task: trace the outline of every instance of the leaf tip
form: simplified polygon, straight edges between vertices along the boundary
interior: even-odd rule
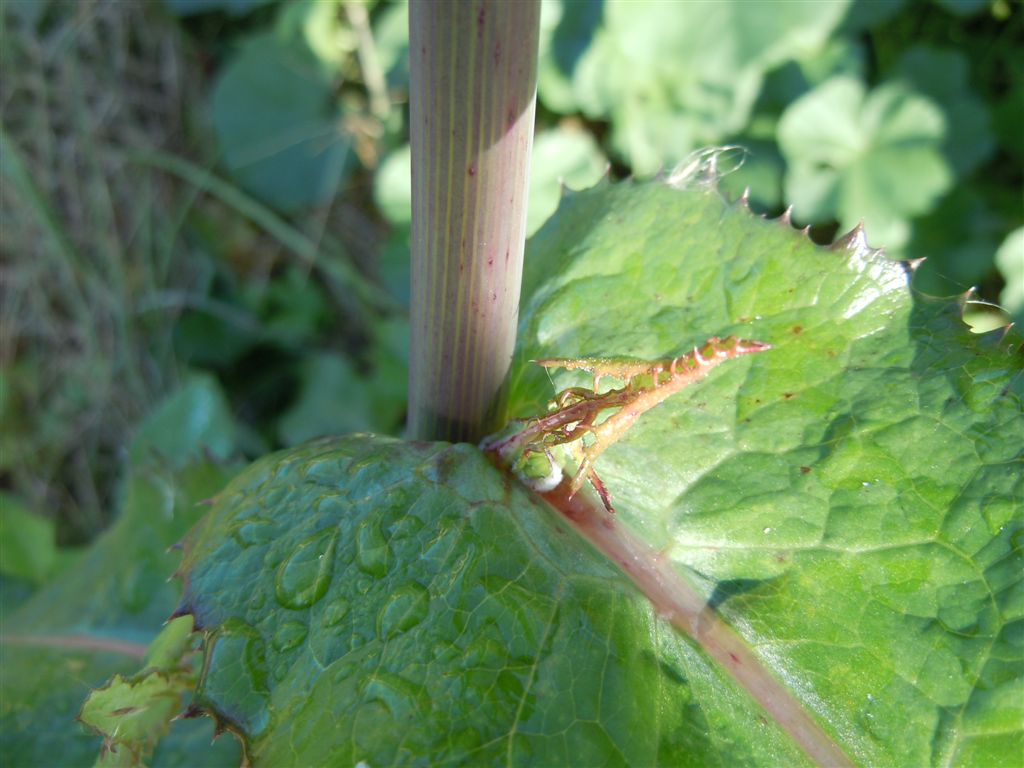
[[[193,632],[198,632],[203,631],[207,628],[205,624],[201,622],[193,606],[188,601],[183,601],[170,615],[164,622],[165,625],[181,617],[186,616],[192,617],[193,623]]]
[[[834,252],[845,252],[853,256],[876,256],[883,253],[882,249],[871,248],[867,240],[863,220],[861,220],[850,231],[836,239],[828,249]]]
[[[741,195],[736,202],[739,207],[749,212],[750,210],[750,187],[746,185]]]
[[[970,286],[962,293],[956,297],[957,303],[962,312],[966,309],[967,305],[972,302],[978,299],[976,286]]]
[[[913,275],[922,264],[927,260],[926,257],[920,257],[918,258],[908,259],[901,262],[908,273],[908,274]]]

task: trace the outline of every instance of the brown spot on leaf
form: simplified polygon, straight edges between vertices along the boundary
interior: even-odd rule
[[[799,470],[800,470],[801,474],[807,474],[811,472],[811,467],[807,466],[800,466]]]
[[[797,324],[791,328],[791,332],[796,335],[801,334],[804,330],[802,325]]]
[[[796,394],[792,392],[784,392],[783,394],[783,398],[787,400],[793,398]]]

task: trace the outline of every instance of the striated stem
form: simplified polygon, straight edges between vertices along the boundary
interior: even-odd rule
[[[475,442],[501,425],[505,417],[506,379],[515,340],[525,235],[526,193],[534,122],[539,12],[538,0],[465,0],[461,2],[414,0],[410,7],[411,132],[413,203],[412,238],[412,348],[411,352],[409,433],[412,438]]]

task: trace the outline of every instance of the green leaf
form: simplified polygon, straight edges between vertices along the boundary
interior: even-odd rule
[[[619,516],[681,569],[703,582],[708,597],[809,707],[829,721],[852,756],[867,765],[997,765],[1022,748],[1021,617],[1024,456],[1018,436],[1024,429],[1024,374],[1018,336],[1005,345],[1001,333],[972,337],[955,305],[911,295],[906,266],[869,251],[859,230],[828,252],[777,223],[754,221],[742,208],[725,206],[715,194],[626,185],[574,194],[530,244],[519,360],[524,361],[511,399],[531,414],[549,395],[545,376],[524,365],[530,359],[617,354],[653,357],[685,351],[708,336],[734,334],[771,343],[775,349],[728,365],[647,415],[597,463],[602,479],[615,497]],[[555,389],[587,383],[565,372],[554,377]]]
[[[370,393],[366,379],[355,371],[350,361],[344,356],[328,352],[312,354],[304,361],[301,370],[302,387],[299,398],[282,416],[278,425],[279,438],[286,444],[294,445],[316,437],[368,430],[372,428],[373,418],[370,407]]]
[[[0,492],[0,574],[17,578],[36,584],[42,584],[51,573],[57,561],[55,526],[52,521],[32,513],[10,494]]]
[[[275,1],[273,0],[162,0],[163,4],[178,16],[188,16],[215,11],[222,11],[232,16],[242,16],[255,9]]]
[[[16,610],[4,613],[0,647],[0,742],[6,765],[32,767],[51,764],[59,753],[61,766],[92,766],[102,741],[73,722],[88,691],[116,674],[127,675],[138,669],[149,642],[180,600],[180,584],[168,581],[180,558],[169,550],[203,514],[201,503],[216,494],[233,474],[232,468],[187,460],[213,448],[231,450],[223,435],[212,437],[223,418],[217,401],[224,396],[207,381],[198,380],[164,402],[141,430],[130,453],[135,457],[125,481],[121,513],[116,523],[79,557]],[[154,757],[155,765],[195,765],[195,761],[178,759],[198,744],[208,744],[212,727],[208,721],[179,726]],[[237,764],[237,748],[225,742],[208,754],[210,766]],[[157,645],[147,663],[162,667],[167,655]]]
[[[350,137],[340,131],[340,111],[335,102],[331,76],[304,43],[268,34],[250,37],[220,71],[211,95],[210,113],[223,163],[241,185],[264,201],[284,210],[293,210],[327,201],[333,196],[350,165]]]
[[[603,3],[599,0],[580,0],[567,4],[561,0],[547,0],[542,3],[538,73],[538,96],[549,109],[564,114],[570,114],[579,110],[573,91],[571,77],[577,62],[591,44],[594,35],[601,23]]]
[[[713,2],[673,3],[605,2],[602,21],[585,52],[559,59],[558,32],[563,25],[577,23],[570,5],[554,33],[556,44],[552,54],[566,80],[571,81],[573,98],[587,117],[612,121],[612,147],[630,164],[635,173],[646,175],[685,157],[693,149],[737,133],[747,124],[766,70],[821,47],[839,23],[847,7],[847,2],[819,3],[762,2],[737,4]],[[553,97],[542,90],[541,97],[553,100],[557,109],[566,107],[564,96]],[[544,75],[550,64],[541,68],[541,89],[553,79]],[[568,35],[578,49],[579,29]]]
[[[330,71],[338,70],[359,45],[355,31],[344,22],[343,0],[296,0],[283,6],[275,24],[276,38],[304,44],[313,55]]]
[[[527,361],[552,356],[677,355],[712,335],[735,334],[772,343],[771,351],[730,362],[647,413],[597,463],[616,501],[618,518],[691,583],[813,720],[857,762],[868,765],[997,765],[1022,749],[1021,667],[1023,458],[1020,443],[1024,373],[1017,337],[970,334],[956,305],[911,295],[908,267],[869,250],[859,230],[828,251],[707,191],[680,191],[661,184],[602,185],[570,196],[529,245],[520,338],[511,384],[513,405],[525,416],[540,414],[555,389],[588,383],[567,371],[552,376]],[[183,604],[207,633],[207,660],[197,699],[245,738],[255,766],[417,762],[433,764],[798,765],[805,759],[775,720],[700,645],[676,633],[615,567],[582,541],[569,524],[471,448],[355,436],[308,445],[263,459],[237,478],[190,539],[184,566],[189,585]]]
[[[969,16],[976,13],[990,4],[990,0],[935,0],[936,3],[951,13],[957,16]]]
[[[857,33],[880,26],[891,19],[902,10],[906,4],[906,0],[855,0],[842,25],[843,31],[849,33]]]
[[[875,243],[897,248],[906,243],[910,234],[909,218],[928,211],[942,193],[950,187],[953,178],[940,150],[947,128],[940,108],[902,83],[887,83],[867,93],[861,81],[838,75],[790,105],[781,118],[778,129],[779,145],[789,164],[786,180],[786,193],[800,219],[814,222],[836,217],[844,229],[854,226],[861,218]]]
[[[958,294],[985,281],[992,272],[993,258],[1004,224],[988,203],[972,186],[963,185],[956,188],[939,202],[935,209],[927,215],[914,221],[912,238],[905,250],[909,253],[927,258],[915,275],[914,287],[926,294],[941,296]]]
[[[573,188],[585,188],[593,185],[604,175],[608,167],[608,162],[598,147],[591,134],[581,130],[560,127],[539,133],[535,136],[530,171],[529,198],[527,217],[527,236],[531,236],[556,209],[562,193],[563,185]]]
[[[231,473],[208,464],[189,466],[175,475],[151,469],[134,473],[129,479],[123,512],[117,523],[76,562],[12,614],[5,615],[0,640],[0,742],[9,765],[28,767],[52,764],[53,754],[60,754],[62,766],[89,766],[100,750],[100,740],[73,723],[90,687],[97,687],[113,675],[134,673],[155,633],[179,601],[180,585],[167,582],[179,557],[168,550],[204,512],[197,503],[219,491]],[[210,723],[192,723],[175,735],[164,751],[180,749],[180,740],[209,743]],[[211,765],[237,765],[237,755],[231,745],[221,744],[209,757]]]
[[[312,444],[260,460],[234,482],[191,540],[184,565],[189,583],[184,605],[207,631],[207,661],[196,699],[244,736],[253,765],[297,766],[368,763],[592,765],[596,764],[675,765],[802,764],[800,754],[727,677],[657,619],[649,603],[535,497],[500,473],[474,447],[411,443],[359,436]]]
[[[968,174],[988,159],[996,148],[990,125],[990,116],[983,100],[976,95],[969,80],[969,63],[967,57],[956,51],[917,46],[909,49],[895,65],[894,76],[905,79],[917,91],[930,98],[942,108],[947,125],[944,150],[955,172],[960,176]]]
[[[168,733],[172,720],[183,710],[183,696],[194,687],[191,671],[183,664],[183,658],[190,647],[193,623],[191,617],[179,617],[167,625],[150,646],[142,672],[128,679],[117,674],[106,684],[89,695],[79,716],[80,721],[104,738],[97,767],[143,766],[150,757],[156,745]]]
[[[409,22],[408,3],[402,2],[386,6],[374,13],[373,24],[373,39],[380,65],[384,71],[389,87],[407,89],[409,78]]]
[[[207,455],[223,460],[231,456],[235,448],[235,423],[225,396],[215,378],[209,374],[192,374],[182,388],[162,401],[138,428],[130,449],[130,455],[134,461],[142,463],[155,456],[172,467],[181,468],[198,458]]]
[[[1016,318],[1018,322],[1024,322],[1024,226],[1010,233],[999,247],[995,257],[996,264],[1005,281],[1005,285],[1000,296],[1001,305]]]
[[[381,164],[374,178],[373,196],[377,207],[389,222],[397,226],[409,226],[411,222],[412,195],[411,190],[411,145],[403,145],[389,153]]]
[[[782,183],[785,164],[774,141],[761,141],[742,136],[734,143],[743,148],[743,153],[739,155],[734,168],[725,168],[720,161],[718,165],[722,175],[719,181],[720,187],[727,196],[733,199],[739,199],[746,191],[751,205],[758,211],[767,211],[775,209],[782,204]]]

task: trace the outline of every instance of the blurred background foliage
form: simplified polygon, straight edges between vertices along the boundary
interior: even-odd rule
[[[81,545],[107,526],[122,503],[129,449],[147,451],[146,429],[174,457],[175,433],[217,458],[230,448],[250,457],[324,434],[366,430],[401,433],[406,396],[409,190],[407,8],[401,3],[354,0],[205,0],[115,1],[4,0],[0,30],[2,329],[0,336],[0,479],[4,510],[0,540],[5,552],[39,552],[31,557],[3,556],[5,576],[33,586],[61,567],[52,542]],[[825,243],[864,220],[869,241],[897,257],[928,257],[915,278],[919,290],[945,296],[977,285],[980,297],[1024,318],[1024,24],[1017,0],[830,0],[826,2],[620,2],[543,0],[537,136],[531,175],[530,233],[556,209],[562,184],[586,188],[604,175],[651,177],[708,145],[735,146],[720,161],[725,193],[737,198],[748,187],[752,208],[773,217],[792,204],[794,221]]]

